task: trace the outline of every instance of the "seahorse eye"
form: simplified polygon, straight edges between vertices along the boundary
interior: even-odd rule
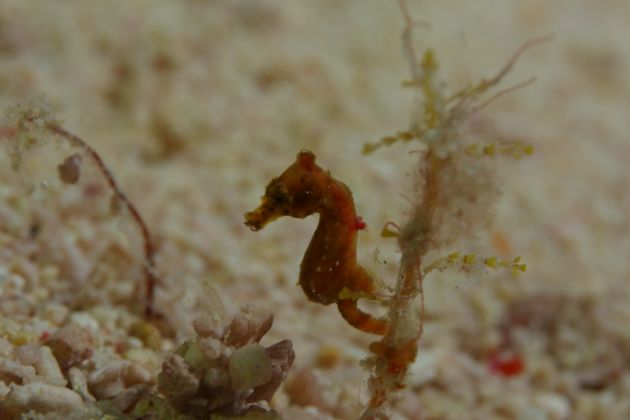
[[[267,197],[270,201],[273,206],[285,206],[289,204],[291,200],[288,192],[285,186],[280,182],[273,182],[269,184],[266,193]]]

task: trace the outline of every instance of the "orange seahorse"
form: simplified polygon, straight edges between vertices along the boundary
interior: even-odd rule
[[[363,331],[383,335],[387,332],[388,324],[385,319],[376,318],[358,308],[357,301],[358,297],[374,298],[376,290],[375,282],[367,271],[356,261],[357,231],[365,228],[365,224],[361,218],[356,215],[353,197],[349,188],[315,163],[315,155],[309,151],[302,151],[297,156],[296,161],[277,178],[273,178],[267,186],[260,207],[245,214],[245,224],[254,231],[261,230],[266,224],[284,216],[304,218],[314,213],[319,213],[320,217],[318,225],[302,260],[299,281],[308,299],[326,305],[336,303],[341,314],[351,326]]]

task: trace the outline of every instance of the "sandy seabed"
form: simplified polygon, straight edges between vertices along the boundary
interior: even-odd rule
[[[9,107],[43,94],[61,123],[97,149],[146,221],[154,239],[159,277],[155,305],[165,320],[154,337],[142,320],[142,240],[128,214],[111,210],[110,196],[96,170],[86,166],[78,185],[67,186],[57,181],[57,168],[69,151],[54,141],[30,153],[19,173],[12,170],[9,153],[0,153],[0,418],[98,418],[106,409],[127,411],[155,386],[166,354],[199,332],[192,323],[203,316],[229,320],[246,304],[274,314],[274,324],[261,343],[265,346],[286,338],[292,341],[296,360],[270,405],[286,419],[358,418],[366,401],[366,373],[359,365],[374,337],[349,328],[334,307],[308,302],[297,283],[299,264],[317,220],[282,219],[257,234],[243,226],[243,213],[256,206],[267,182],[294,161],[297,151],[313,150],[319,163],[352,188],[358,211],[369,226],[359,237],[359,260],[389,285],[395,279],[398,255],[393,241],[380,238],[381,225],[405,219],[414,147],[395,146],[369,156],[361,155],[362,146],[408,126],[414,98],[400,83],[409,77],[400,44],[402,17],[395,1],[362,0],[160,1],[109,2],[0,0],[0,106]],[[493,74],[524,41],[552,32],[554,40],[526,51],[504,83],[508,86],[536,75],[537,82],[492,103],[479,117],[489,136],[517,137],[534,146],[535,154],[522,160],[500,159],[497,170],[501,188],[493,223],[475,244],[465,242],[443,252],[463,251],[509,258],[520,255],[529,268],[522,275],[490,270],[467,276],[446,271],[428,276],[425,283],[426,317],[419,355],[391,415],[391,419],[630,419],[630,220],[630,118],[630,42],[630,1],[463,1],[434,2],[409,0],[410,11],[421,22],[413,38],[418,49],[435,48],[443,80],[454,90]],[[509,354],[495,355],[509,335]]]

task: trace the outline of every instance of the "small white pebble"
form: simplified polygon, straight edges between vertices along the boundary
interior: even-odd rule
[[[127,344],[128,344],[130,348],[143,348],[143,343],[139,338],[135,337],[129,337],[125,340],[127,340]]]
[[[15,351],[16,358],[24,365],[29,365],[33,366],[41,360],[41,355],[39,349],[35,344],[29,343],[30,344],[23,345],[16,348]]]
[[[155,370],[159,371],[159,368],[162,362],[159,353],[143,348],[131,348],[125,352],[124,357],[126,359],[133,363],[136,363],[151,370]]]
[[[71,367],[68,372],[68,376],[72,389],[80,395],[84,400],[89,401],[94,401],[96,400],[92,394],[89,391],[87,383],[87,379],[84,373],[80,369],[76,367]]]
[[[43,318],[47,320],[53,324],[53,325],[58,326],[65,320],[69,313],[69,311],[67,307],[61,304],[55,302],[51,302],[45,305],[43,313]]]
[[[548,418],[555,420],[562,420],[571,418],[571,404],[566,398],[560,395],[552,393],[544,393],[535,397],[536,404],[541,408],[551,417]]]
[[[74,312],[70,317],[70,322],[91,330],[94,331],[98,331],[100,330],[98,321],[93,317],[89,314],[85,312]]]
[[[4,382],[8,384],[14,383],[21,384],[25,383],[32,379],[36,375],[35,369],[31,366],[25,366],[15,361],[9,359],[0,360],[0,382]]]
[[[48,346],[42,346],[40,349],[40,360],[34,366],[38,374],[46,378],[48,383],[56,385],[65,386],[67,382],[62,373],[58,363],[51,350]]]

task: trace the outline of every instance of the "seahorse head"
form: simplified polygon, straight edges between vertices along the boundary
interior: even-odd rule
[[[321,207],[324,194],[323,190],[329,177],[324,170],[315,163],[315,155],[309,151],[301,151],[297,156],[296,161],[291,165],[279,176],[271,180],[266,188],[265,193],[258,208],[245,214],[245,224],[255,231],[261,230],[267,224],[283,216],[289,216],[297,218],[304,218],[318,211]]]

